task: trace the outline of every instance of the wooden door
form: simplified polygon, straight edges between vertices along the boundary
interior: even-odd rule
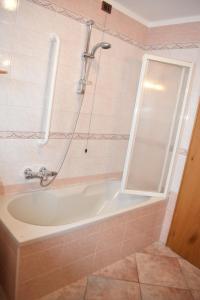
[[[194,265],[200,268],[200,108],[199,106],[196,122],[194,128],[190,147],[187,160],[181,185],[179,193],[172,223],[168,238],[167,245],[173,250],[189,261]]]

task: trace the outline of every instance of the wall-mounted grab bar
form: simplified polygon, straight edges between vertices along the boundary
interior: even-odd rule
[[[44,108],[44,112],[46,116],[43,121],[44,127],[44,138],[40,140],[39,141],[40,144],[44,145],[48,142],[51,124],[52,112],[54,96],[55,85],[56,81],[56,77],[58,64],[58,60],[60,47],[60,38],[54,33],[52,33],[50,37],[50,41],[49,56],[48,60],[47,77],[45,88],[44,97],[44,104],[45,102]]]

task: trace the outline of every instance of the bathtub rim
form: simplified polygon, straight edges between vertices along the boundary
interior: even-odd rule
[[[27,244],[36,241],[62,234],[82,227],[86,227],[90,224],[97,223],[107,219],[112,218],[136,209],[142,207],[162,201],[166,201],[166,198],[160,197],[149,197],[148,201],[143,201],[143,202],[132,206],[132,207],[125,208],[115,212],[105,213],[105,215],[101,215],[89,218],[84,219],[77,222],[70,223],[63,225],[59,225],[55,226],[51,225],[46,226],[34,225],[26,223],[14,218],[8,211],[8,207],[9,203],[13,201],[17,196],[28,193],[22,193],[20,194],[10,195],[5,197],[1,199],[0,216],[0,220],[18,244]]]

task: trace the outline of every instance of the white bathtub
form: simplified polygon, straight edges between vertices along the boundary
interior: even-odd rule
[[[139,206],[144,206],[162,199],[147,197],[130,195],[120,193],[120,183],[117,181],[111,181],[109,182],[101,182],[90,185],[86,184],[74,185],[74,186],[58,189],[45,190],[8,197],[4,199],[0,215],[2,220],[19,242],[22,242],[40,237],[93,222],[102,219],[127,211]]]

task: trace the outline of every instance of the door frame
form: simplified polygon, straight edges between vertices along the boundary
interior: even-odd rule
[[[190,157],[190,153],[192,145],[193,139],[194,136],[197,123],[199,121],[198,118],[200,118],[200,99],[199,97],[199,101],[197,106],[195,115],[194,120],[194,122],[190,139],[190,142],[186,159],[184,166],[184,170],[183,171],[180,185],[176,200],[175,208],[174,209],[172,218],[170,226],[167,237],[166,245],[170,246],[170,240],[172,233],[173,228],[173,224],[175,219],[179,204],[181,200],[180,195],[181,190],[183,186],[184,180],[184,176],[188,163]]]

